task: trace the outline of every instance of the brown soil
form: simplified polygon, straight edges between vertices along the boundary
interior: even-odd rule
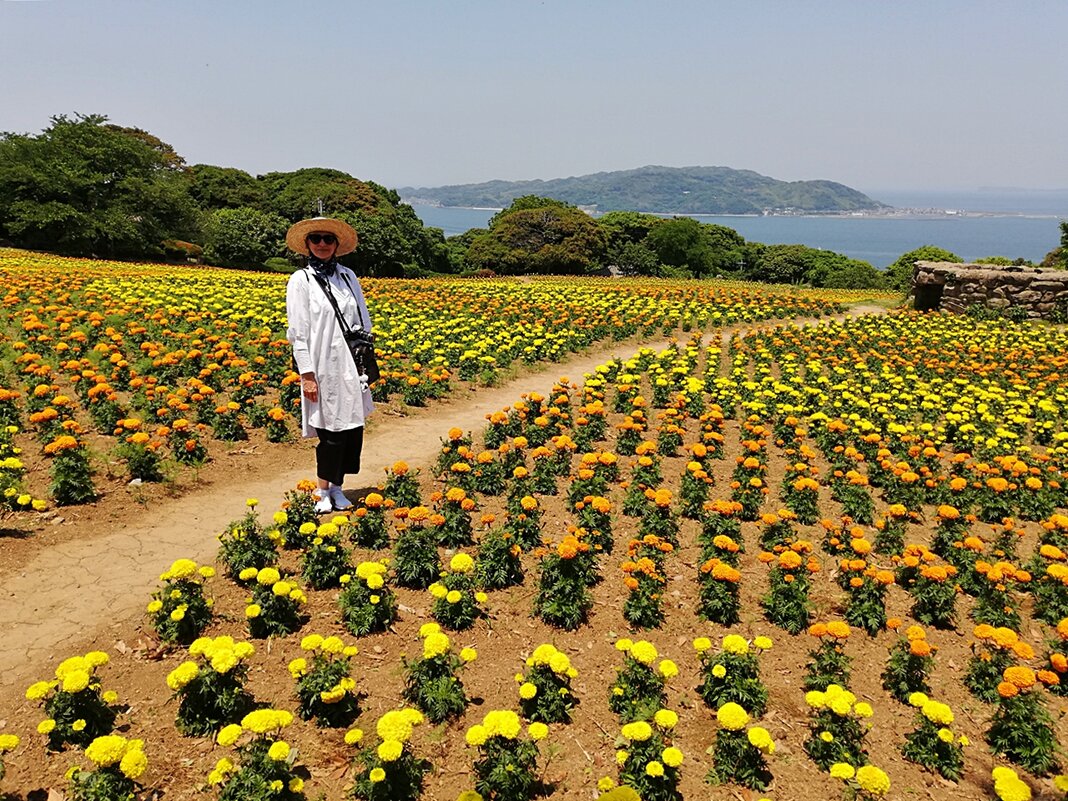
[[[31,681],[48,677],[60,659],[98,646],[113,658],[100,674],[130,707],[126,735],[145,738],[151,766],[144,783],[168,800],[202,797],[196,790],[218,758],[228,752],[201,738],[180,738],[173,726],[175,708],[163,679],[183,658],[183,651],[162,652],[141,614],[160,572],[180,556],[212,562],[219,530],[243,513],[246,497],[259,497],[266,515],[298,480],[311,474],[310,443],[282,446],[256,442],[202,470],[198,484],[180,497],[155,496],[141,506],[130,489],[113,492],[95,507],[60,511],[63,521],[22,540],[0,540],[0,579],[3,583],[0,625],[6,636],[0,659],[0,729],[22,735],[23,745],[7,758],[8,775],[0,787],[18,791],[12,798],[29,800],[37,788],[64,787],[63,772],[80,760],[76,754],[47,755],[34,728],[43,713],[21,693]],[[662,629],[633,635],[623,619],[618,553],[600,560],[605,580],[594,588],[596,603],[588,624],[571,633],[557,631],[529,616],[538,572],[528,557],[524,585],[490,595],[491,617],[453,639],[456,646],[474,645],[480,656],[463,675],[468,694],[475,699],[464,719],[442,727],[421,727],[415,747],[437,767],[427,780],[425,798],[450,799],[471,786],[471,756],[461,732],[489,709],[516,707],[514,675],[535,645],[550,641],[568,653],[581,674],[573,685],[581,700],[570,726],[555,726],[542,751],[543,778],[554,787],[552,798],[593,798],[598,777],[616,775],[614,755],[618,724],[604,702],[620,659],[612,644],[619,635],[648,639],[680,666],[680,675],[668,683],[670,704],[682,717],[675,741],[686,754],[681,790],[686,798],[759,798],[736,788],[703,785],[715,724],[694,690],[699,680],[690,640],[701,633],[717,639],[727,631],[696,619],[697,525],[686,520],[680,534],[683,546],[669,564],[667,617]],[[968,654],[968,639],[957,633],[932,632],[930,640],[940,647],[933,693],[957,711],[957,729],[971,738],[966,779],[954,786],[902,760],[896,748],[912,725],[912,714],[881,689],[879,677],[895,635],[885,632],[872,640],[859,633],[848,644],[854,660],[852,689],[876,708],[868,741],[873,761],[892,775],[891,797],[990,798],[990,757],[981,737],[992,709],[968,696],[960,682]],[[762,619],[758,600],[766,586],[766,570],[756,561],[758,524],[744,524],[747,554],[743,562],[743,623],[733,629],[748,636],[768,633],[777,645],[762,658],[762,673],[771,695],[766,724],[779,746],[769,763],[776,779],[769,796],[775,800],[838,797],[839,784],[818,771],[803,752],[807,714],[800,685],[809,642],[786,635]],[[486,413],[511,405],[521,392],[546,391],[561,374],[575,381],[613,354],[629,355],[638,345],[623,344],[593,352],[497,387],[454,397],[402,418],[387,410],[368,429],[363,474],[369,487],[398,457],[424,469],[424,496],[432,490],[426,474],[447,426],[480,432]],[[400,656],[418,652],[417,628],[428,619],[429,595],[398,589],[403,614],[391,633],[360,638],[354,673],[366,696],[360,723],[366,730],[381,712],[398,705],[403,679]],[[349,748],[342,743],[342,733],[299,722],[286,734],[309,770],[308,797],[341,798],[348,781]],[[285,666],[299,651],[299,639],[257,643],[249,686],[258,699],[292,709],[292,683]],[[208,633],[244,636],[244,591],[220,577],[209,583],[220,617]],[[311,620],[302,632],[336,633],[351,641],[338,622],[335,592],[309,592]],[[840,613],[841,596],[827,572],[819,576],[813,594],[822,616]],[[558,535],[567,519],[560,498],[546,500],[545,531]],[[685,461],[678,457],[664,459],[665,486],[675,491]],[[908,620],[908,595],[893,586],[887,612]],[[733,461],[717,463],[715,497],[724,497]],[[771,447],[770,486],[777,487],[784,473],[782,455]],[[625,542],[636,521],[616,514],[616,542]],[[1052,710],[1064,742],[1066,705],[1061,698]],[[827,493],[820,504],[829,517],[839,512]],[[489,499],[482,506],[500,516],[503,499]],[[1031,643],[1041,645],[1041,628],[1021,632]],[[737,449],[737,424],[730,424],[727,442]],[[287,551],[285,567],[296,568],[295,556]],[[616,488],[612,497],[617,509],[623,494]],[[850,314],[884,311],[863,306]]]

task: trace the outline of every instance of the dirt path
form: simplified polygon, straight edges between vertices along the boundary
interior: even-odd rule
[[[306,442],[294,449],[291,466],[270,476],[249,478],[236,469],[231,482],[199,489],[118,523],[114,531],[58,543],[35,554],[21,567],[3,578],[0,630],[6,635],[0,657],[0,696],[38,678],[41,666],[68,656],[70,647],[141,610],[158,583],[158,574],[180,557],[211,563],[217,548],[216,536],[232,520],[244,514],[246,498],[260,498],[264,509],[273,510],[283,494],[303,478],[314,478],[312,443]],[[487,414],[511,405],[522,392],[538,391],[546,394],[561,375],[577,381],[612,356],[628,356],[640,347],[666,348],[670,340],[614,343],[594,348],[566,362],[522,374],[501,387],[480,389],[466,397],[457,395],[407,417],[379,415],[369,428],[363,455],[363,473],[347,487],[377,485],[385,468],[401,457],[416,467],[429,467],[447,427],[456,426],[466,431],[480,432]],[[882,306],[857,305],[832,319],[887,312]],[[732,332],[790,321],[773,320],[729,327],[720,332],[725,339]],[[702,341],[707,342],[716,334],[706,334]]]

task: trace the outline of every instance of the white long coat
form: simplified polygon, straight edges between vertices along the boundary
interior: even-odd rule
[[[288,322],[287,339],[292,346],[298,373],[314,372],[318,385],[318,400],[314,403],[301,394],[303,437],[316,437],[315,427],[337,432],[363,426],[367,416],[375,409],[366,378],[359,375],[330,302],[309,267],[292,273],[287,285],[286,305]],[[350,328],[361,327],[371,332],[372,326],[359,280],[351,270],[339,264],[334,274],[328,280],[335,299]]]

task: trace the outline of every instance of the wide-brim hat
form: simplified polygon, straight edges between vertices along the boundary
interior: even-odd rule
[[[358,241],[357,232],[347,223],[336,218],[316,217],[297,222],[288,229],[286,236],[286,244],[292,251],[305,255],[309,255],[306,237],[312,233],[331,233],[338,239],[336,255],[340,256],[351,252],[356,248]]]

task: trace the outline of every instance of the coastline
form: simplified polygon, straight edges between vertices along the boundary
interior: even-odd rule
[[[697,219],[706,218],[736,218],[740,219],[783,218],[814,219],[852,219],[941,220],[987,218],[998,218],[1052,220],[1064,219],[1067,215],[1045,213],[937,209],[931,208],[890,207],[884,210],[804,212],[770,211],[759,214],[752,214],[717,212],[697,212],[634,210],[639,213],[662,217],[686,216]],[[402,202],[413,206],[464,211],[501,211],[503,207],[457,206],[420,202],[402,198]],[[595,210],[589,213],[595,217],[603,215],[606,211]]]

